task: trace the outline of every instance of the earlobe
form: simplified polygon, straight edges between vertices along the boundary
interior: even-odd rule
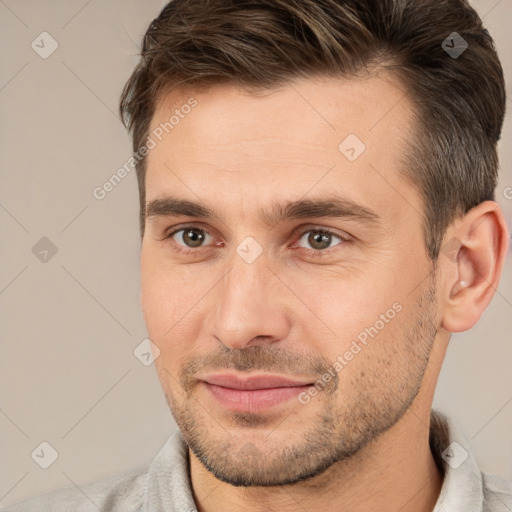
[[[469,329],[477,322],[494,295],[499,282],[508,246],[508,233],[501,210],[495,202],[486,201],[473,208],[463,217],[455,222],[450,232],[450,258],[440,256],[440,263],[444,268],[444,288],[445,292],[442,325],[448,332],[461,332]]]

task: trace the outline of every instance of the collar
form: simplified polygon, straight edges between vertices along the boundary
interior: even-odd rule
[[[482,475],[475,459],[468,441],[451,419],[438,411],[431,410],[430,445],[434,458],[444,475],[443,482],[439,497],[433,512],[482,512],[484,497]]]

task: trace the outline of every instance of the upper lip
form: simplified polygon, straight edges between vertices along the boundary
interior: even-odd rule
[[[293,380],[282,376],[265,374],[259,375],[255,375],[242,378],[228,374],[217,374],[202,378],[201,380],[210,384],[240,390],[250,390],[265,389],[283,387],[293,387],[309,385],[312,383],[310,382]]]

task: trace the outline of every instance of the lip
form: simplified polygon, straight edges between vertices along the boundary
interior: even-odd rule
[[[314,383],[305,381],[298,381],[276,375],[258,375],[241,378],[231,374],[218,374],[205,377],[201,380],[212,396],[223,406],[231,411],[257,413],[266,410],[291,399],[309,388]]]
[[[312,382],[306,381],[297,381],[276,375],[265,374],[248,376],[249,377],[241,378],[231,374],[216,374],[200,379],[206,382],[214,385],[237,390],[257,390],[273,388],[298,387],[312,384]]]

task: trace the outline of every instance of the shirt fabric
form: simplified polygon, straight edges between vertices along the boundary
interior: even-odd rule
[[[189,473],[188,448],[180,432],[176,431],[170,437],[151,463],[145,467],[120,474],[79,487],[71,487],[51,492],[8,507],[4,512],[193,512],[197,512],[192,494]],[[440,494],[433,512],[512,512],[512,484],[494,476],[482,473],[479,469],[467,441],[449,418],[437,411],[431,410],[430,445],[433,456],[444,477]]]

